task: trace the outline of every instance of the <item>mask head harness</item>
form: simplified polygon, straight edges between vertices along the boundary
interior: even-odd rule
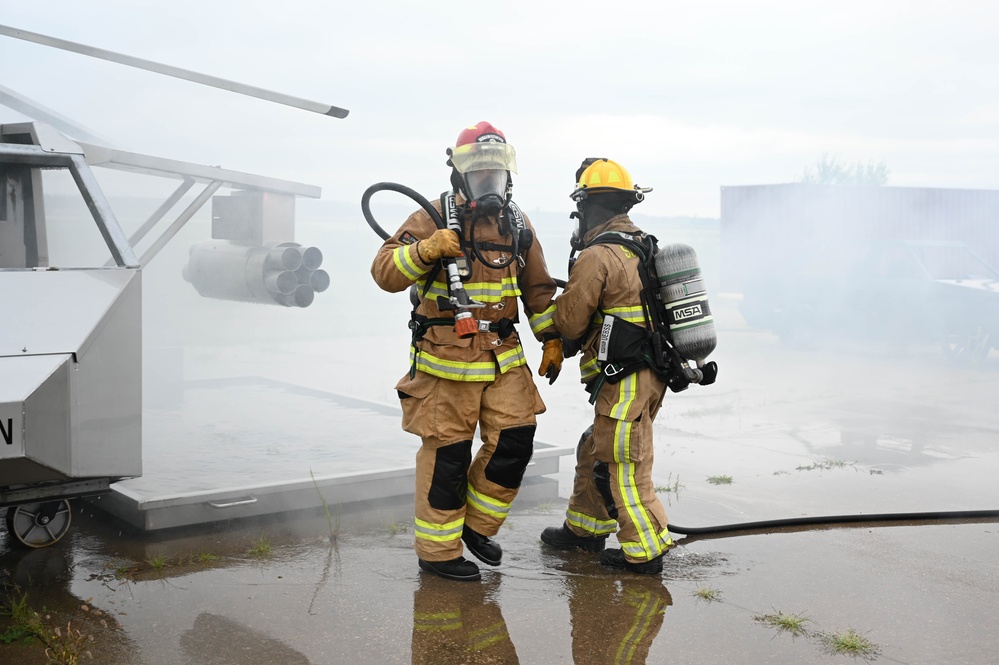
[[[652,188],[642,188],[634,183],[629,172],[622,165],[606,158],[585,158],[575,174],[576,185],[569,197],[576,202],[577,211],[570,214],[570,218],[578,220],[570,242],[574,253],[583,249],[583,239],[588,231],[601,225],[616,215],[627,213],[634,205],[643,201],[646,193],[651,192]]]

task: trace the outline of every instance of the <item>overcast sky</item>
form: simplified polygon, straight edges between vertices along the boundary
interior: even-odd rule
[[[0,84],[74,119],[123,149],[319,185],[328,201],[358,202],[366,186],[384,180],[404,183],[433,198],[449,185],[444,151],[464,126],[486,119],[504,131],[518,153],[515,199],[527,210],[569,210],[573,173],[583,156],[606,156],[624,163],[639,184],[656,188],[640,210],[645,214],[718,216],[720,186],[794,181],[825,152],[847,161],[886,161],[892,185],[996,188],[999,151],[999,7],[983,2],[836,1],[626,2],[346,2],[177,0],[157,3],[116,0],[0,0],[0,23],[347,108],[351,115],[339,120],[0,36]],[[0,121],[22,117],[0,108]]]

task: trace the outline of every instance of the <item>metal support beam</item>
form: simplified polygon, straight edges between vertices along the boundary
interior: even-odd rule
[[[152,245],[142,256],[139,261],[141,265],[145,265],[170,241],[193,216],[211,197],[220,187],[223,183],[219,181],[212,181],[171,225]]]
[[[74,42],[11,27],[0,24],[0,34],[43,45],[170,76],[221,89],[337,118],[345,118],[350,112],[346,109],[293,96],[200,73]]]

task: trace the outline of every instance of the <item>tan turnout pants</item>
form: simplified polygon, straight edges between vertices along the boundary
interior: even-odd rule
[[[580,536],[604,536],[617,531],[617,536],[627,560],[635,563],[650,560],[660,555],[672,545],[665,510],[654,490],[652,471],[654,458],[653,423],[665,395],[665,385],[648,368],[625,378],[617,384],[604,384],[597,399],[592,432],[579,443],[573,492],[569,502],[566,521],[570,530]]]
[[[484,536],[494,536],[504,521],[521,484],[524,471],[532,455],[536,416],[546,410],[527,366],[512,368],[491,382],[469,382],[444,379],[420,372],[411,380],[407,374],[397,385],[403,411],[403,430],[421,436],[422,444],[416,456],[415,517],[415,551],[425,561],[446,561],[463,555],[461,535],[464,525]],[[478,425],[482,445],[472,458],[472,440]]]

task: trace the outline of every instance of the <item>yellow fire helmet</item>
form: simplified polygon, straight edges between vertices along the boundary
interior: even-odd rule
[[[630,192],[635,194],[636,202],[641,202],[644,198],[645,193],[651,192],[653,188],[642,188],[634,183],[630,174],[623,166],[616,162],[605,158],[597,158],[584,160],[584,165],[589,162],[578,176],[578,181],[574,190],[569,197],[578,202],[584,199],[591,194],[618,192]]]

